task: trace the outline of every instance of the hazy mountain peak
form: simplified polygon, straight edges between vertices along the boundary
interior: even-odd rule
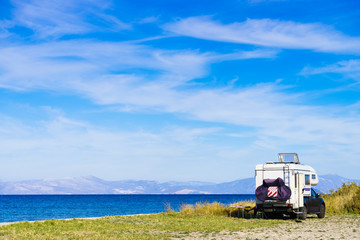
[[[255,188],[255,183],[254,178],[249,178],[241,179],[229,182],[217,183],[194,181],[183,182],[171,181],[161,183],[156,181],[138,180],[107,181],[94,176],[83,176],[85,177],[55,179],[33,180],[14,182],[0,182],[0,194],[216,194],[254,194]],[[319,184],[315,187],[321,191],[327,193],[332,189],[334,190],[341,186],[343,182],[347,182],[349,179],[333,174],[319,176]],[[351,180],[359,183],[359,180]]]

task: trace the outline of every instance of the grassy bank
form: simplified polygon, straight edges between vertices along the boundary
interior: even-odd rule
[[[198,214],[190,215],[182,213],[169,212],[165,213],[151,215],[129,216],[108,217],[92,220],[77,219],[71,220],[51,220],[43,222],[36,222],[32,223],[26,222],[0,227],[0,239],[157,239],[182,238],[194,233],[198,234],[205,237],[211,233],[218,233],[224,231],[231,235],[234,232],[261,227],[269,227],[276,226],[284,221],[278,220],[245,219],[231,218],[215,215],[202,215]]]
[[[331,191],[330,194],[322,195],[326,205],[326,214],[360,214],[360,185],[353,182],[347,182],[342,185],[339,189],[335,191]]]

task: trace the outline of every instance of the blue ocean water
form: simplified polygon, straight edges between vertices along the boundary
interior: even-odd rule
[[[28,221],[54,219],[94,217],[122,215],[136,214],[157,213],[164,212],[169,203],[172,209],[177,210],[181,204],[194,204],[198,202],[212,202],[216,201],[225,204],[233,203],[238,201],[255,200],[255,195],[240,194],[228,195],[215,194],[213,195],[0,195],[0,222]]]

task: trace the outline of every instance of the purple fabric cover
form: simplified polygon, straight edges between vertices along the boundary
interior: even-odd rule
[[[285,185],[283,179],[279,178],[275,179],[265,179],[263,180],[263,184],[257,188],[255,194],[258,200],[262,201],[269,200],[276,200],[285,201],[289,199],[291,195],[291,189],[287,186]],[[271,186],[277,186],[278,188],[278,192],[276,197],[268,197],[267,195],[268,191],[268,187],[270,187]]]

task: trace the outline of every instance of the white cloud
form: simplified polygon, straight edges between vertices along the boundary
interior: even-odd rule
[[[145,24],[157,22],[159,20],[159,16],[149,16],[151,17],[147,17],[142,19],[137,22],[140,24]]]
[[[163,28],[168,31],[180,35],[203,39],[226,42],[257,45],[261,46],[294,49],[308,49],[321,52],[340,53],[351,53],[360,54],[360,37],[355,37],[347,36],[335,30],[328,26],[318,23],[300,23],[289,21],[284,21],[269,19],[248,19],[244,22],[238,22],[229,24],[225,24],[215,21],[208,17],[189,17],[191,18],[181,19],[175,22],[164,25]]]
[[[86,97],[99,104],[135,111],[154,111],[179,114],[192,120],[209,122],[215,125],[204,129],[184,128],[164,129],[160,132],[128,132],[115,129],[103,129],[81,121],[68,119],[59,112],[52,109],[43,108],[54,116],[51,120],[41,122],[35,126],[2,117],[0,132],[2,147],[8,151],[1,155],[2,159],[15,159],[25,165],[32,163],[39,167],[45,160],[50,168],[51,164],[70,176],[92,174],[102,177],[114,167],[137,176],[149,178],[155,173],[165,179],[195,178],[197,170],[205,173],[197,180],[204,180],[204,174],[213,175],[213,167],[217,168],[220,177],[207,180],[224,180],[223,176],[228,176],[230,180],[242,175],[249,176],[249,172],[255,163],[262,162],[261,156],[267,155],[274,156],[279,151],[300,151],[308,161],[314,161],[313,167],[323,169],[324,173],[329,173],[338,164],[335,160],[343,155],[349,157],[345,164],[354,167],[358,166],[351,159],[359,155],[360,123],[359,111],[339,116],[339,109],[330,107],[310,106],[302,104],[302,95],[287,94],[285,86],[274,84],[261,84],[240,88],[227,87],[214,89],[206,88],[188,87],[189,81],[207,76],[210,64],[218,61],[264,57],[273,57],[276,52],[261,50],[225,55],[192,51],[161,50],[130,43],[102,43],[87,41],[65,41],[35,45],[6,47],[0,48],[0,85],[5,88],[27,91],[42,89],[76,94]],[[241,130],[232,131],[232,127],[222,130],[216,128],[217,123],[243,127],[252,133],[246,133],[247,138],[230,143],[219,140],[209,144],[206,139],[213,134],[221,136],[244,134]],[[228,170],[227,166],[249,158],[255,153],[245,170]],[[4,169],[14,169],[18,166],[10,161]],[[177,172],[161,173],[159,169],[177,169]],[[151,174],[140,169],[139,165],[152,170]],[[185,169],[184,164],[193,166],[191,172]],[[98,161],[104,161],[104,166],[99,170]],[[326,163],[321,156],[326,156],[327,168],[321,166]],[[48,175],[56,176],[57,170]],[[73,163],[74,155],[78,161]],[[13,152],[19,153],[12,157]]]
[[[289,1],[287,0],[248,0],[249,3],[254,4],[261,3],[266,2],[264,3],[271,2],[280,2]]]
[[[72,41],[52,42],[35,45],[22,45],[0,48],[0,87],[22,90],[39,89],[68,90],[85,93],[95,97],[96,102],[111,103],[105,98],[117,96],[122,96],[117,91],[122,89],[128,91],[127,87],[144,91],[159,89],[162,85],[167,88],[176,87],[194,79],[204,77],[208,72],[208,67],[210,63],[227,60],[237,59],[264,58],[275,57],[276,51],[258,50],[224,55],[209,53],[200,53],[196,51],[166,50],[155,49],[141,45],[130,43],[79,41]],[[111,90],[112,94],[105,96],[101,99],[97,96],[107,89]],[[131,73],[136,69],[136,74]],[[104,90],[99,90],[101,85]],[[93,92],[92,88],[99,93]]]
[[[351,78],[359,82],[360,82],[360,60],[358,59],[351,59],[353,60],[344,61],[340,61],[334,64],[329,65],[322,67],[315,68],[313,67],[308,67],[304,68],[300,74],[305,75],[323,74],[326,73],[338,73],[343,75],[349,78]]]
[[[10,32],[9,34],[8,28],[12,27],[13,24],[9,21],[3,20],[5,21],[0,21],[0,39],[4,39],[10,36],[11,34]]]
[[[298,151],[303,162],[311,165],[322,173],[334,173],[334,169],[338,169],[338,160],[341,159],[343,165],[356,169],[360,164],[353,160],[360,152],[360,123],[359,111],[351,116],[338,116],[336,111],[329,108],[310,107],[296,104],[297,99],[280,92],[281,88],[270,85],[259,85],[240,90],[206,90],[198,92],[187,93],[172,90],[175,95],[165,97],[157,91],[159,102],[155,103],[161,111],[183,113],[196,120],[208,122],[207,127],[198,128],[194,127],[165,126],[157,131],[152,131],[140,129],[131,131],[101,126],[96,126],[88,122],[68,118],[59,110],[42,106],[39,111],[45,111],[49,117],[32,123],[0,115],[0,144],[2,148],[0,156],[4,161],[1,174],[3,178],[11,178],[11,173],[16,172],[22,179],[31,178],[35,175],[46,177],[56,177],[84,175],[95,175],[108,179],[140,178],[162,180],[182,180],[187,179],[219,181],[230,180],[240,177],[251,176],[254,164],[274,159],[279,151]],[[355,176],[355,173],[343,168],[336,173],[346,176]],[[135,95],[135,97],[144,97],[143,102],[132,103],[144,107],[150,99],[145,96]],[[239,130],[230,126],[244,126],[247,130]],[[210,122],[229,123],[220,127]],[[116,99],[116,103],[122,104],[123,99]]]
[[[236,126],[242,126],[251,130],[251,134],[247,133],[247,140],[250,147],[246,150],[243,143],[237,146],[241,149],[240,153],[232,147],[217,150],[223,156],[232,156],[230,164],[234,164],[233,160],[248,155],[250,151],[262,153],[273,154],[279,151],[297,151],[304,155],[304,160],[317,168],[321,169],[322,173],[328,173],[336,169],[337,159],[345,154],[349,160],[344,160],[344,164],[354,165],[351,159],[358,155],[360,147],[358,139],[360,138],[360,118],[359,113],[340,115],[338,109],[330,107],[300,105],[302,96],[284,94],[281,86],[271,85],[257,85],[242,89],[215,89],[183,91],[159,86],[153,89],[144,87],[135,88],[127,87],[117,89],[115,85],[107,87],[115,92],[109,91],[99,95],[108,96],[116,96],[107,103],[120,104],[125,103],[134,106],[147,109],[154,108],[161,112],[176,113],[182,113],[191,119],[215,123],[226,123]],[[254,158],[249,164],[259,161]],[[100,85],[92,89],[103,89]],[[328,160],[326,168],[322,166]],[[349,174],[344,172],[337,172],[344,175]]]
[[[301,145],[318,144],[322,145],[324,141],[329,145],[344,144],[350,146],[360,137],[358,132],[349,129],[356,129],[358,122],[356,116],[338,118],[336,110],[322,107],[301,105],[301,95],[290,95],[284,93],[284,88],[276,84],[261,84],[239,89],[228,87],[221,89],[213,89],[187,88],[190,80],[207,76],[210,64],[218,61],[265,57],[273,57],[276,52],[264,50],[259,50],[229,54],[200,53],[196,51],[189,51],[161,50],[130,43],[102,43],[87,41],[65,41],[37,45],[10,47],[0,49],[0,64],[1,74],[0,85],[4,88],[16,89],[25,91],[35,89],[44,89],[79,94],[90,99],[99,104],[118,106],[123,109],[134,110],[148,109],[169,113],[180,113],[192,119],[210,122],[226,123],[253,128],[261,138],[257,138],[256,145],[275,141],[296,143]],[[341,126],[347,126],[344,130]]]
[[[0,154],[2,161],[1,178],[13,179],[15,171],[17,178],[22,179],[34,178],[35,174],[38,178],[86,175],[95,175],[107,179],[152,179],[163,180],[176,179],[181,180],[204,179],[203,175],[196,174],[200,171],[212,171],[213,166],[205,164],[218,158],[217,149],[220,153],[223,145],[207,143],[206,137],[219,131],[219,128],[192,128],[172,126],[155,131],[138,130],[130,131],[95,126],[89,123],[68,118],[62,115],[53,114],[49,119],[33,124],[4,116],[0,116],[1,125],[0,130],[0,142],[2,149]],[[209,175],[208,179],[218,179]],[[221,171],[227,171],[225,165]],[[225,161],[234,157],[229,156]]]
[[[109,14],[105,14],[104,11],[110,6],[110,2],[106,0],[95,1],[91,0],[69,1],[26,0],[12,0],[14,7],[13,18],[14,23],[31,29],[35,32],[37,37],[43,38],[52,37],[59,37],[68,34],[81,34],[96,31],[104,31],[104,29],[111,31],[116,31],[130,28],[130,25],[126,24]]]
[[[37,166],[41,169],[45,161],[48,166],[43,169],[55,168],[48,176],[55,176],[60,172],[71,176],[75,174],[94,174],[102,177],[112,172],[114,179],[138,177],[149,178],[158,174],[165,179],[180,179],[184,177],[204,179],[206,173],[212,176],[215,168],[219,176],[229,176],[229,180],[248,173],[256,162],[264,162],[260,157],[281,151],[301,150],[316,165],[320,167],[326,162],[320,158],[325,155],[329,169],[337,169],[335,160],[343,155],[350,159],[359,155],[359,114],[338,116],[338,108],[302,105],[301,95],[286,94],[283,87],[277,84],[261,84],[234,89],[232,85],[218,89],[203,88],[196,86],[189,87],[192,80],[208,76],[211,64],[224,61],[257,58],[274,58],[277,51],[265,49],[224,54],[186,50],[165,50],[153,48],[134,42],[103,42],[87,40],[57,41],[31,45],[3,45],[0,49],[0,87],[19,91],[50,90],[79,95],[90,99],[95,103],[129,111],[154,110],[165,113],[176,113],[193,120],[208,122],[215,125],[208,128],[166,128],[159,132],[141,131],[130,132],[93,126],[89,123],[67,118],[55,111],[53,119],[43,121],[34,126],[15,119],[1,118],[0,135],[0,144],[5,150],[0,157],[9,161],[2,168],[14,173],[21,166],[25,175],[27,169]],[[283,48],[306,49],[328,52],[359,52],[359,40],[341,34],[320,24],[304,24],[265,19],[225,25],[206,18],[188,18],[172,24],[166,25],[166,29],[183,35],[213,40]],[[49,2],[45,1],[25,2],[15,1],[18,8],[15,13],[17,23],[31,28],[41,37],[57,37],[67,34],[77,34],[93,31],[94,27],[88,19],[90,13],[104,20],[109,27],[118,24],[121,28],[128,28],[109,15],[103,15],[95,10],[107,8],[94,1],[84,15],[74,15],[83,2],[75,6],[68,2]],[[203,140],[213,134],[225,135],[216,127],[216,123],[225,123],[231,126],[240,126],[251,130],[246,139],[231,145],[218,140],[211,144]],[[358,63],[344,63],[329,68],[325,71],[356,72]],[[228,169],[244,159],[251,159],[243,170]],[[229,133],[233,136],[243,136],[243,131]],[[347,159],[348,166],[359,166]],[[121,178],[117,174],[113,169],[121,171]],[[104,164],[100,171],[99,164],[102,160]],[[169,173],[163,173],[163,169],[168,169]]]

